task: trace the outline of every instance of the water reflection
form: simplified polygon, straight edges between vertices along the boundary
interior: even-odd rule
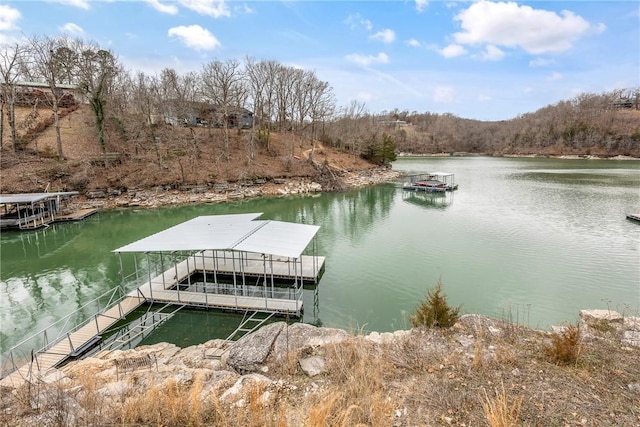
[[[407,203],[427,209],[436,209],[443,210],[448,208],[453,202],[453,192],[441,192],[431,193],[416,191],[403,191],[402,200]]]

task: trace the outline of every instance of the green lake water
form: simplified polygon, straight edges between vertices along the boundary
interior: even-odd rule
[[[250,200],[154,209],[131,209],[101,212],[81,222],[60,224],[35,232],[2,232],[0,236],[0,335],[2,351],[72,312],[119,283],[120,260],[111,251],[133,241],[199,215],[263,212],[262,218],[321,225],[317,238],[318,253],[326,257],[326,269],[316,292],[305,290],[303,322],[355,331],[389,331],[409,327],[408,316],[439,279],[452,305],[462,305],[462,313],[479,313],[542,328],[577,320],[580,308],[611,308],[627,314],[640,314],[640,225],[624,218],[627,213],[640,213],[640,161],[529,159],[468,157],[464,158],[401,158],[392,167],[409,174],[431,171],[454,172],[460,187],[456,192],[436,195],[403,192],[400,182],[335,193]],[[241,316],[225,313],[183,310],[151,335],[145,343],[168,341],[184,346],[227,336],[237,325]],[[77,320],[93,315],[96,307],[90,305],[74,315]]]

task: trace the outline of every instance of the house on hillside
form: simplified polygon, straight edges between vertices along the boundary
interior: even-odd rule
[[[50,86],[46,83],[38,82],[24,82],[17,82],[11,85],[15,95],[15,105],[28,107],[44,105],[51,105],[53,100],[53,93],[58,99],[58,106],[64,108],[69,108],[78,104],[83,98],[75,85],[63,84],[58,84],[52,93]],[[3,93],[5,88],[6,83],[0,83],[3,88]],[[0,92],[0,97],[3,95]]]
[[[164,105],[163,118],[164,123],[174,126],[208,126],[221,128],[225,126],[225,120],[227,127],[232,128],[248,129],[253,127],[253,112],[245,108],[239,107],[229,107],[225,108],[219,105],[214,105],[204,102],[183,102],[169,101]]]

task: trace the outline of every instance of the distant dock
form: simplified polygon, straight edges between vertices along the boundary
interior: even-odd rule
[[[67,192],[25,193],[15,194],[0,194],[0,229],[33,230],[46,227],[53,223],[59,222],[78,221],[96,213],[98,209],[87,209],[73,210],[66,206],[68,200],[79,192]]]
[[[626,217],[627,219],[635,222],[640,223],[640,213],[636,213],[634,214],[627,214]]]

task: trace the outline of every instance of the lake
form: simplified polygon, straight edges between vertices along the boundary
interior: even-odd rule
[[[407,157],[394,162],[393,168],[408,174],[441,171],[454,172],[460,189],[443,195],[404,192],[400,181],[346,192],[258,199],[155,209],[131,209],[101,212],[81,222],[60,224],[35,232],[2,232],[0,238],[0,334],[2,351],[77,309],[119,283],[119,258],[111,251],[133,241],[199,215],[263,212],[262,218],[319,225],[317,253],[327,257],[326,269],[316,292],[305,290],[303,322],[355,331],[390,331],[409,327],[408,316],[439,280],[451,305],[461,305],[463,313],[479,313],[539,328],[578,320],[579,309],[608,308],[628,314],[640,314],[640,225],[624,218],[627,213],[640,213],[640,161],[465,157]],[[238,315],[183,310],[151,335],[145,343],[168,341],[184,346],[227,336],[241,319]],[[80,318],[92,316],[95,307],[87,306],[74,316]]]

